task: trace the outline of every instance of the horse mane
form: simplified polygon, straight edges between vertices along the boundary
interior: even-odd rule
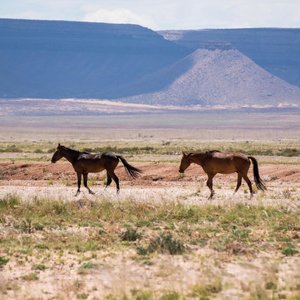
[[[210,155],[214,154],[215,153],[219,153],[222,151],[216,150],[208,150],[210,151],[206,151],[205,154]]]
[[[83,152],[78,150],[72,149],[61,145],[61,147],[68,151],[70,151],[74,153],[75,152],[77,154],[90,154],[90,152],[83,151]]]

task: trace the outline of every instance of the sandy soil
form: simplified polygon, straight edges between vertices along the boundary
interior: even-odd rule
[[[184,294],[193,286],[201,284],[210,284],[212,278],[219,278],[224,288],[218,295],[218,299],[249,299],[250,295],[258,295],[260,291],[275,273],[277,284],[283,298],[299,293],[300,271],[300,256],[284,257],[278,253],[263,252],[251,257],[246,256],[230,259],[223,254],[203,247],[183,256],[157,255],[149,265],[138,260],[135,251],[131,250],[111,252],[97,251],[97,257],[90,260],[95,262],[96,267],[83,275],[78,273],[81,263],[77,256],[72,254],[49,254],[48,267],[45,271],[38,272],[39,281],[24,281],[21,277],[32,272],[31,265],[40,262],[40,258],[34,256],[21,265],[16,261],[10,261],[0,273],[0,286],[10,286],[2,296],[6,299],[83,299],[103,299],[104,295],[123,293],[131,294],[132,289],[174,291]],[[186,175],[182,178],[178,176],[178,163],[134,163],[144,171],[142,176],[135,181],[128,178],[123,167],[119,165],[116,172],[121,180],[121,192],[117,196],[114,184],[105,191],[103,185],[104,172],[91,176],[90,184],[96,195],[92,196],[83,188],[79,197],[75,198],[76,186],[75,174],[70,164],[65,162],[55,164],[35,163],[1,162],[0,167],[0,198],[10,193],[17,194],[25,201],[37,196],[68,200],[88,199],[92,201],[99,201],[106,199],[113,201],[127,200],[156,202],[161,201],[178,201],[188,204],[205,204],[228,205],[236,203],[246,203],[250,205],[267,205],[285,207],[295,210],[300,209],[300,165],[264,164],[260,166],[260,172],[268,188],[267,193],[257,193],[251,200],[244,182],[239,192],[233,196],[233,191],[236,184],[236,175],[218,175],[215,179],[216,197],[212,200],[208,200],[209,191],[205,184],[206,176],[200,167],[192,166],[186,171]],[[250,174],[251,181],[253,177],[251,169]]]

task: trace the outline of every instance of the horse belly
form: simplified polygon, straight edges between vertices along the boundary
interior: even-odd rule
[[[218,169],[220,170],[216,173],[225,174],[231,174],[237,172],[236,168],[234,166],[229,166],[228,168],[224,168]]]
[[[80,172],[81,173],[97,173],[102,171],[105,169],[103,165],[103,164],[98,161],[85,159],[85,160],[78,160],[74,166],[75,170]]]
[[[229,174],[237,172],[237,169],[235,165],[232,161],[233,160],[229,160],[225,159],[227,160],[215,160],[215,161],[211,163],[211,168],[216,175],[218,173],[223,174]]]
[[[91,168],[90,167],[88,172],[91,173],[96,173],[100,172],[104,170],[104,167],[100,166],[95,166],[97,165],[93,166]]]

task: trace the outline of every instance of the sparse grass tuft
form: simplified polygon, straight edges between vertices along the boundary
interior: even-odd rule
[[[43,150],[42,150],[39,148],[38,148],[34,150],[34,154],[35,153],[39,154],[44,153]]]
[[[162,295],[159,299],[160,300],[178,300],[182,299],[182,298],[179,293],[178,293],[174,291],[169,291],[171,292],[167,292]]]
[[[286,245],[285,245],[282,250],[281,252],[286,256],[292,256],[298,253],[298,251],[294,245],[290,243]]]
[[[211,296],[218,294],[222,291],[222,286],[221,281],[215,281],[214,283],[206,284],[207,285],[203,284],[195,285],[192,290],[191,296],[194,297],[198,297],[198,299],[204,300],[208,300],[214,297]]]
[[[268,290],[276,290],[277,288],[277,284],[271,281],[269,281],[265,284],[265,288]]]
[[[38,276],[35,272],[31,272],[33,273],[30,273],[26,275],[22,276],[22,279],[26,281],[34,281],[38,280]]]
[[[0,268],[1,268],[8,263],[9,259],[5,257],[1,256],[0,257]]]
[[[35,264],[32,266],[32,270],[37,271],[44,271],[48,268],[44,265],[42,264]]]
[[[154,299],[154,293],[152,291],[148,291],[136,289],[132,289],[131,292],[132,299],[137,300],[150,300]]]
[[[34,247],[34,248],[39,249],[46,250],[44,249],[49,249],[47,245],[42,243],[40,244],[36,244]]]
[[[81,300],[88,299],[88,297],[89,295],[85,293],[81,293],[77,295],[77,299],[83,299]]]
[[[90,261],[83,263],[80,267],[78,271],[78,275],[79,274],[81,275],[88,274],[90,270],[94,269],[98,266],[97,265]]]
[[[83,263],[80,268],[85,269],[90,269],[95,268],[96,265],[93,263],[89,261],[84,263]]]
[[[128,226],[120,235],[120,237],[122,241],[127,241],[132,242],[130,241],[135,241],[141,238],[141,234],[136,230],[138,229]]]
[[[0,209],[2,209],[15,208],[21,204],[20,198],[17,196],[13,194],[8,194],[2,199],[0,199]]]
[[[49,186],[53,185],[54,183],[52,179],[49,179],[47,182]]]
[[[155,252],[174,255],[181,254],[184,252],[185,248],[183,244],[180,240],[174,239],[174,238],[170,233],[164,234],[166,233],[162,233],[156,238],[151,240],[149,244],[146,248],[140,247],[138,249],[138,253],[142,255],[150,254],[151,253]]]

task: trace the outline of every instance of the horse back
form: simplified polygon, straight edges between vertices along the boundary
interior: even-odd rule
[[[241,170],[249,168],[250,164],[248,157],[246,155],[239,153],[230,153],[218,151],[209,151],[206,156],[205,160],[202,166],[204,170],[208,173],[217,173],[228,174],[241,171]]]
[[[223,152],[215,150],[207,152],[207,156],[209,157],[223,159],[229,159],[233,160],[238,159],[247,160],[248,162],[248,157],[245,155],[241,153]]]
[[[78,172],[85,173],[96,173],[108,168],[113,167],[115,168],[118,163],[119,159],[118,160],[117,156],[112,153],[101,153],[95,154],[87,153],[83,153],[78,156],[78,158],[73,164],[74,169]]]

